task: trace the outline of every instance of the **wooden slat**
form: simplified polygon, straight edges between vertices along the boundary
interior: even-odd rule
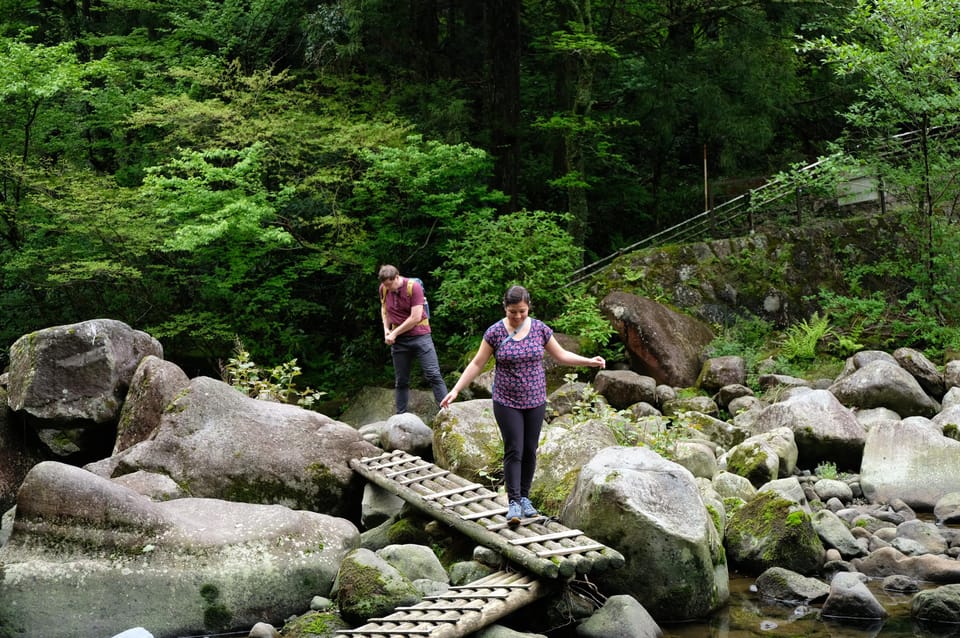
[[[585,535],[581,530],[569,530],[564,532],[557,532],[536,536],[525,536],[521,538],[511,539],[509,542],[516,545],[522,545],[566,538],[571,538]]]
[[[443,492],[437,492],[421,497],[427,500],[435,500],[447,496],[458,494],[469,491],[473,491],[484,486],[474,483],[445,491]]]
[[[540,557],[558,556],[581,553],[590,551],[594,551],[605,548],[605,546],[601,544],[593,544],[595,545],[565,547],[561,548],[538,551],[537,554]]]
[[[391,478],[405,474],[422,470],[428,470],[435,466],[429,463],[425,463],[414,467],[405,469],[388,472],[384,473],[384,476]]]
[[[398,483],[405,485],[426,480],[428,480],[444,476],[450,473],[446,470],[441,470],[425,476],[417,476],[404,478],[398,480]]]
[[[461,514],[460,517],[463,520],[470,521],[482,518],[488,518],[500,514],[505,514],[509,509],[505,507],[497,508],[498,509],[487,510],[480,512],[475,512],[467,515]]]

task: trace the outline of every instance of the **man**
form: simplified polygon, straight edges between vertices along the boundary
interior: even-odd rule
[[[395,373],[395,401],[397,414],[406,412],[408,407],[410,374],[414,358],[419,360],[424,377],[430,383],[437,405],[447,395],[447,389],[442,376],[428,320],[424,315],[425,297],[422,285],[418,282],[401,276],[395,266],[387,264],[382,266],[379,271],[381,310],[385,343],[390,344]]]

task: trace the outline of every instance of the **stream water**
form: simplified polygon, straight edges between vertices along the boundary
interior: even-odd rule
[[[756,578],[730,574],[730,602],[727,607],[705,621],[661,626],[665,638],[750,638],[754,637],[827,638],[960,638],[960,626],[936,627],[919,626],[910,617],[911,594],[898,594],[882,590],[879,580],[871,580],[867,586],[890,614],[886,620],[865,624],[843,623],[820,620],[816,606],[785,605],[763,600],[749,589]]]

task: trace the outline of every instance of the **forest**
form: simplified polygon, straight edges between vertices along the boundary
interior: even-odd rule
[[[851,327],[895,303],[897,344],[959,350],[955,209],[960,165],[955,132],[960,121],[960,6],[953,0],[742,1],[688,0],[336,0],[0,0],[0,336],[6,344],[35,329],[103,317],[121,320],[160,339],[167,357],[192,375],[216,373],[237,352],[266,367],[280,365],[331,396],[393,379],[388,349],[381,340],[376,271],[384,262],[425,280],[437,345],[445,372],[463,365],[487,324],[501,316],[500,299],[508,284],[519,283],[533,291],[536,314],[574,332],[598,326],[585,288],[565,285],[576,269],[822,157],[831,168],[802,186],[827,192],[854,167],[880,177],[897,196],[907,223],[898,251],[871,273],[900,283],[886,298],[857,288],[862,273],[851,273],[851,296],[825,298]]]

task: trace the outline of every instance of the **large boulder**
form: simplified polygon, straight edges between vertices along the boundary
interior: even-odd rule
[[[545,513],[557,513],[575,485],[580,469],[602,449],[617,445],[616,437],[603,421],[598,419],[567,425],[551,425],[546,428],[541,436],[537,466],[531,489],[531,498]]]
[[[92,471],[111,478],[140,470],[166,474],[193,496],[265,504],[277,504],[346,517],[359,522],[363,482],[349,466],[349,459],[381,454],[380,449],[362,439],[355,428],[321,414],[291,405],[252,399],[226,384],[208,377],[197,377],[181,392],[164,413],[153,436],[107,459],[87,466]]]
[[[584,530],[589,536],[620,551],[627,561],[623,568],[597,575],[597,585],[608,595],[629,595],[644,602],[644,606],[657,621],[678,621],[702,618],[726,604],[729,598],[727,566],[720,536],[700,495],[696,481],[689,471],[646,448],[609,447],[602,450],[581,470],[574,489],[564,507],[562,517],[564,524]]]
[[[247,628],[264,619],[277,623],[306,607],[312,595],[329,595],[341,561],[359,542],[359,532],[349,521],[312,512],[296,511],[283,507],[189,498],[157,503],[111,481],[74,466],[45,461],[32,469],[19,492],[12,534],[0,551],[0,633],[6,636],[72,638],[79,636],[111,636],[133,626],[148,626],[156,636],[180,636]]]
[[[7,405],[7,393],[5,387],[0,386],[0,512],[5,512],[14,504],[17,490],[30,469],[35,465],[47,458],[45,447],[32,429],[25,427]]]
[[[654,378],[659,383],[679,387],[689,387],[695,384],[702,366],[701,353],[713,339],[714,335],[709,325],[688,315],[678,313],[650,299],[623,292],[611,292],[601,301],[601,309],[611,322],[625,345],[634,371]]]
[[[630,370],[601,370],[595,377],[593,381],[594,388],[616,409],[623,409],[640,402],[655,404],[657,400],[656,395],[656,380],[651,377],[642,375]]]
[[[107,319],[97,319],[79,323],[48,328],[22,336],[10,348],[9,404],[14,411],[23,411],[52,425],[57,423],[70,424],[77,421],[99,424],[115,424],[132,377],[141,360],[150,354],[162,359],[163,353],[161,344],[147,333],[133,329],[123,322]]]
[[[730,563],[748,573],[760,573],[772,567],[781,567],[805,575],[816,573],[823,566],[825,550],[808,514],[802,506],[773,490],[759,491],[755,497],[732,513],[727,522],[725,544]]]
[[[437,465],[471,481],[482,482],[484,475],[501,468],[503,454],[503,446],[498,427],[492,413],[492,401],[488,399],[475,399],[455,403],[438,414],[434,422],[433,455]]]
[[[832,393],[825,390],[805,389],[782,401],[769,405],[757,416],[752,427],[756,433],[767,432],[783,427],[793,430],[798,453],[797,462],[801,467],[815,467],[823,461],[834,462],[839,468],[854,471],[859,470],[866,433],[864,426],[858,421],[852,410],[844,406]]]
[[[873,502],[887,502],[898,498],[916,509],[932,510],[940,498],[952,492],[960,491],[960,442],[943,435],[939,427],[926,418],[915,417],[897,421],[885,421],[875,424],[866,437],[860,479],[864,495]]]
[[[878,359],[857,368],[854,372],[835,381],[828,390],[844,405],[863,409],[885,407],[902,416],[920,416],[931,417],[941,410],[939,403],[925,392],[916,378],[898,364],[882,359]]]
[[[126,397],[120,412],[115,445],[112,453],[116,454],[134,444],[147,439],[160,423],[161,417],[166,407],[189,383],[189,376],[178,366],[153,355],[145,356],[134,372]]]

